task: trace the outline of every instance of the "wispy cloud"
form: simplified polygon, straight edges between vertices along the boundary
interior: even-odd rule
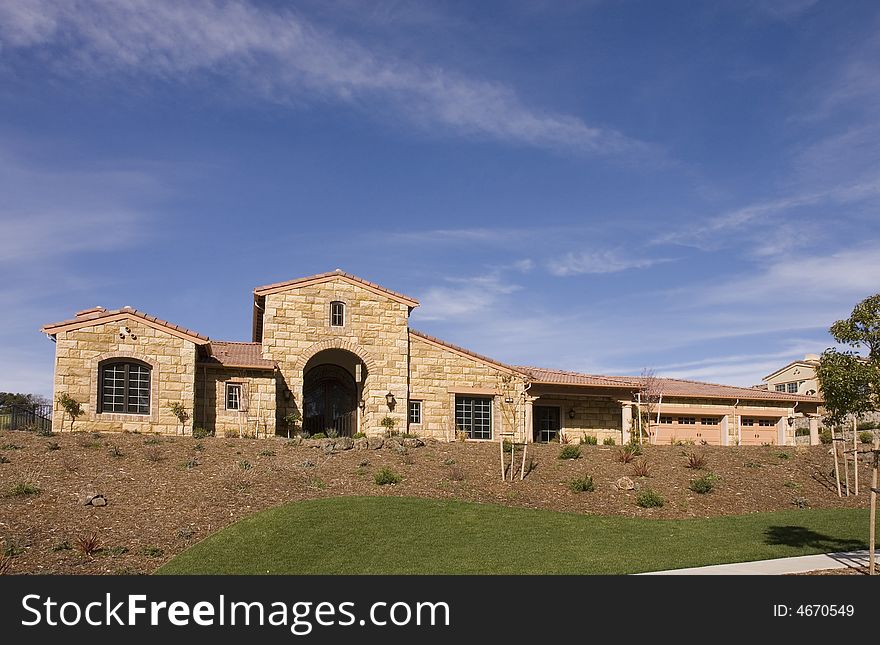
[[[504,279],[498,273],[466,278],[446,278],[446,284],[429,288],[421,299],[421,306],[413,313],[414,321],[428,321],[466,319],[496,307],[502,298],[519,290],[520,286]]]
[[[168,0],[91,1],[37,0],[28,4],[6,3],[0,9],[0,45],[4,50],[51,49],[57,70],[77,75],[144,74],[166,81],[182,81],[200,75],[222,78],[249,93],[277,103],[300,104],[316,100],[391,106],[394,115],[435,132],[438,125],[454,133],[544,148],[564,149],[580,153],[642,156],[651,152],[649,147],[610,128],[588,124],[579,117],[527,105],[511,87],[499,82],[474,78],[442,67],[416,64],[387,53],[374,51],[357,42],[326,31],[290,10],[276,10],[237,0],[222,1],[200,0],[184,3]]]
[[[617,250],[599,250],[595,251],[569,252],[559,258],[549,261],[547,265],[550,272],[558,276],[568,276],[584,274],[601,274],[614,273],[634,269],[643,269],[662,263],[672,261],[667,258],[652,258],[640,256],[639,251],[632,251],[629,255]]]

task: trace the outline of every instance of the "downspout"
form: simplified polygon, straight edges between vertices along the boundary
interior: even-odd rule
[[[737,398],[735,402],[733,407],[734,415],[734,421],[736,428],[737,446],[741,446],[741,426],[739,416],[737,413],[737,408],[740,402],[741,401]]]
[[[527,382],[523,388],[521,396],[524,406],[523,415],[523,455],[521,465],[520,481],[524,479],[525,472],[524,471],[525,467],[528,442],[528,437],[526,425],[525,404],[526,394],[532,385],[532,382]],[[513,466],[511,463],[511,470]],[[513,476],[512,472],[510,476]]]
[[[790,427],[794,427],[795,417],[795,411],[799,403],[799,401],[795,401],[795,403],[791,411],[792,415],[791,419],[791,423]],[[797,438],[796,432],[795,430],[795,433],[793,437],[794,443],[795,446],[797,443],[796,436]]]

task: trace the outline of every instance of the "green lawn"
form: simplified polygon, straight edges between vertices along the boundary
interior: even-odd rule
[[[249,517],[207,538],[161,567],[159,574],[619,574],[865,548],[869,517],[866,510],[798,510],[707,519],[657,520],[582,515],[481,504],[394,497],[342,497],[287,504]]]

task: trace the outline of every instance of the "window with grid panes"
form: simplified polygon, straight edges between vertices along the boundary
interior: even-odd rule
[[[492,439],[492,399],[487,397],[474,397],[456,396],[455,418],[457,431],[467,433],[469,439]]]

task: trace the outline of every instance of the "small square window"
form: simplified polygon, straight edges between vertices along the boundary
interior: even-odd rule
[[[741,423],[744,426],[754,426],[756,421],[752,418],[742,418]]]
[[[786,388],[786,384],[776,384],[775,387],[775,391],[780,392],[785,392]]]
[[[678,423],[680,424],[689,425],[695,425],[696,421],[695,417],[679,417],[678,419]]]
[[[716,417],[701,417],[701,424],[703,425],[712,426],[719,425],[719,419]]]
[[[422,401],[416,400],[411,400],[409,403],[409,423],[415,425],[422,424]]]
[[[241,398],[242,384],[226,383],[226,410],[241,410]]]
[[[759,419],[758,421],[758,425],[762,427],[771,427],[776,425],[776,421],[773,419]]]
[[[673,420],[671,416],[660,416],[660,424],[672,424]]]
[[[345,306],[343,302],[337,301],[333,301],[330,305],[330,326],[344,326],[345,318]]]

